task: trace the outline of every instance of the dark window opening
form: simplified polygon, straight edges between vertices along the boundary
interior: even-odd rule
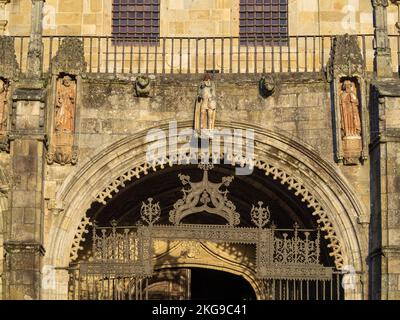
[[[160,25],[159,21],[160,17],[160,0],[113,0],[112,17],[112,35],[115,44],[131,44],[133,43],[142,44],[154,43],[158,42],[160,31]]]
[[[240,0],[240,43],[243,45],[259,44],[280,45],[286,45],[288,41],[288,0]]]

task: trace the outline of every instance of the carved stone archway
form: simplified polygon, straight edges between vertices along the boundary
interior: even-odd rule
[[[289,190],[300,197],[313,211],[326,234],[331,252],[339,269],[347,265],[353,266],[357,273],[365,275],[365,258],[367,254],[367,235],[361,224],[367,221],[366,211],[347,181],[337,168],[320,157],[310,146],[276,132],[242,123],[231,123],[217,122],[217,127],[231,129],[253,129],[255,133],[255,166],[280,183],[287,186]],[[145,137],[150,128],[122,140],[108,147],[79,168],[68,177],[57,193],[57,203],[64,203],[64,213],[55,219],[45,245],[47,250],[46,263],[59,268],[67,267],[73,255],[77,253],[80,241],[87,223],[86,213],[93,202],[104,202],[111,197],[130,180],[146,175],[153,170],[159,170],[168,165],[173,165],[172,159],[165,158],[156,163],[150,164],[146,162],[146,152],[149,145]],[[68,276],[65,271],[58,271],[58,289],[47,293],[50,298],[66,298],[66,283]],[[366,293],[360,278],[356,290],[346,292],[346,298],[357,299],[365,298]],[[191,121],[178,123],[178,131],[192,127]],[[157,129],[168,130],[168,124],[157,126]]]

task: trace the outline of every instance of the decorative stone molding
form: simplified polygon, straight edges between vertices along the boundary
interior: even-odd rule
[[[61,214],[64,210],[64,204],[61,202],[56,201],[58,200],[53,199],[49,199],[47,203],[47,208],[50,212],[56,216]]]
[[[19,75],[19,67],[16,56],[15,51],[15,47],[14,38],[7,36],[0,36],[0,76],[6,79],[11,80],[17,79]]]
[[[330,83],[336,78],[349,77],[355,77],[364,78],[365,74],[364,61],[356,36],[346,34],[334,37],[330,58],[328,62],[327,71],[327,78]]]
[[[302,201],[308,203],[308,206],[314,210],[313,215],[319,218],[317,221],[321,226],[321,230],[325,232],[325,237],[330,243],[328,246],[331,250],[330,256],[334,257],[336,267],[339,271],[343,267],[344,261],[341,245],[328,215],[313,195],[301,182],[296,180],[289,174],[278,168],[260,160],[253,161],[240,158],[234,155],[228,155],[233,164],[238,164],[242,166],[249,165],[253,165],[257,168],[264,171],[267,176],[271,176],[275,180],[279,180],[282,185],[287,185],[288,189],[294,192],[295,195],[301,197]],[[154,164],[146,163],[135,167],[113,181],[109,186],[96,196],[96,201],[105,205],[108,199],[112,199],[113,195],[119,192],[121,188],[125,187],[125,184],[134,178],[138,179],[142,176],[148,174],[151,170],[156,171],[159,167],[163,168],[168,165],[173,166],[173,162],[167,157]],[[191,163],[192,157],[188,155],[184,156],[182,155],[180,164]],[[224,158],[223,153],[220,158]]]
[[[84,58],[84,54],[83,41],[77,38],[67,38],[69,37],[63,39],[55,57],[52,59],[51,66],[51,71],[53,75],[67,74],[75,76],[78,76],[86,72],[86,63]]]
[[[78,252],[84,248],[81,245],[82,242],[85,242],[85,235],[89,233],[87,229],[88,227],[93,225],[93,224],[87,216],[84,216],[82,219],[74,238],[71,250],[70,257],[71,261],[75,261],[78,257]]]

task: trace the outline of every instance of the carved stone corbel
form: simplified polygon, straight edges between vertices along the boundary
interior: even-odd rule
[[[56,200],[57,199],[49,199],[47,203],[47,208],[50,212],[56,216],[57,216],[64,212],[64,203]]]
[[[151,80],[148,76],[144,75],[139,75],[136,79],[134,84],[135,88],[136,96],[138,97],[142,97],[146,98],[149,97],[151,90]]]
[[[275,92],[276,84],[273,78],[271,77],[264,76],[260,79],[259,86],[260,95],[265,98],[272,96]]]
[[[50,134],[48,151],[46,156],[48,164],[57,163],[61,165],[75,165],[78,160],[78,156],[77,137],[75,133],[78,122],[78,114],[79,94],[78,96],[81,76],[86,70],[86,64],[84,58],[84,52],[83,43],[80,39],[72,38],[64,38],[56,55],[53,59],[51,65],[51,70],[54,89],[53,113],[49,118],[53,120],[50,126]]]
[[[365,74],[365,65],[363,57],[357,41],[357,37],[346,34],[334,38],[331,54],[326,70],[327,79],[331,84],[331,91],[335,121],[334,134],[335,139],[334,144],[335,148],[336,160],[346,165],[355,165],[367,159],[368,152],[368,148],[366,126],[366,97]]]

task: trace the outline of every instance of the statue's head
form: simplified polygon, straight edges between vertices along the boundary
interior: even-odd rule
[[[212,78],[210,74],[208,73],[207,72],[204,76],[203,80],[204,82],[208,82],[212,80]]]
[[[150,84],[150,78],[144,75],[141,75],[137,77],[136,82],[141,88],[144,88]]]
[[[343,83],[343,85],[342,90],[348,93],[352,93],[354,90],[354,84],[353,82],[349,80],[345,80]]]
[[[62,83],[65,87],[69,87],[71,85],[72,79],[70,76],[65,76],[62,81]]]

